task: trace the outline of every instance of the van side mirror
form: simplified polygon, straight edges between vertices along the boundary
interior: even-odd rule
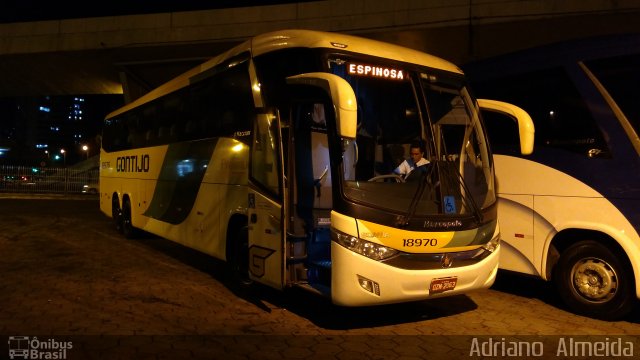
[[[478,99],[478,104],[481,110],[495,112],[508,116],[517,122],[519,131],[520,145],[520,151],[522,155],[528,155],[533,153],[535,129],[532,118],[530,116],[526,111],[519,107],[512,104],[500,101],[484,99]]]

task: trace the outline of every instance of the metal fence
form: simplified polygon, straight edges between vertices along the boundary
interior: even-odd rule
[[[85,170],[81,170],[66,168],[44,168],[17,166],[0,166],[0,192],[41,193],[99,193],[99,169]]]

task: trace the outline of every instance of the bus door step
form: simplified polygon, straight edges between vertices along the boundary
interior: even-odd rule
[[[331,260],[316,260],[314,261],[309,262],[309,263],[310,266],[319,268],[324,269],[330,269],[331,267]]]
[[[309,237],[305,236],[297,236],[290,233],[287,233],[287,241],[292,243],[303,242],[307,241]]]
[[[287,254],[287,263],[290,264],[302,263],[308,258],[307,247],[307,237],[296,237],[289,234],[287,237],[287,245],[288,249]]]
[[[299,256],[292,256],[287,258],[287,264],[294,264],[303,263],[307,260],[307,256],[305,255],[301,255]]]
[[[330,286],[328,286],[321,284],[316,283],[314,284],[298,284],[299,287],[303,289],[317,294],[326,297],[330,298],[331,296],[331,290]]]
[[[318,260],[307,263],[307,276],[309,284],[313,286],[322,285],[330,287],[331,283],[331,260]]]

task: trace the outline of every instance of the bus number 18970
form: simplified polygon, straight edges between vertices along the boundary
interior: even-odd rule
[[[417,238],[419,239],[403,239],[403,247],[417,247],[426,246],[437,246],[438,242],[438,239],[432,238],[434,239],[421,239]]]

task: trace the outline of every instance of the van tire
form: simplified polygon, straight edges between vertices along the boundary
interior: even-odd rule
[[[619,252],[593,240],[585,240],[573,244],[562,253],[553,273],[553,279],[560,296],[570,311],[583,315],[604,320],[616,320],[626,315],[631,311],[635,301],[635,289],[633,272],[624,255]]]

